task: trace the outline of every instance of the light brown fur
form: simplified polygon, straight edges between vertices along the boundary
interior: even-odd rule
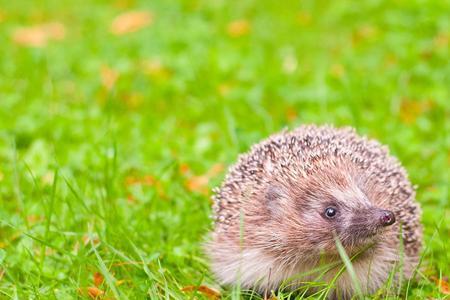
[[[289,289],[301,287],[303,282],[314,280],[330,282],[340,267],[334,267],[318,277],[318,272],[310,272],[325,264],[339,264],[340,259],[335,242],[336,236],[340,240],[349,256],[358,255],[352,262],[364,293],[373,293],[386,281],[393,267],[402,262],[403,275],[409,278],[417,264],[421,243],[420,209],[414,200],[415,194],[404,170],[395,158],[389,155],[387,149],[376,142],[359,136],[351,128],[337,129],[326,126],[302,126],[291,132],[281,132],[254,146],[249,153],[240,156],[238,163],[231,168],[221,188],[216,190],[215,201],[215,227],[207,247],[213,271],[222,284],[231,285],[240,283],[243,288],[254,289],[261,292],[278,288],[290,280]],[[352,297],[356,289],[346,271],[335,282],[336,289],[330,296]],[[393,211],[398,221],[393,226],[379,227],[376,213],[381,209]],[[320,214],[330,205],[338,206],[339,218],[330,220]],[[400,239],[404,246],[404,255],[400,258]]]

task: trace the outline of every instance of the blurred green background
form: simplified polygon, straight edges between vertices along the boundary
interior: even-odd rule
[[[445,284],[450,274],[450,206],[449,202],[450,126],[449,1],[182,1],[138,1],[128,0],[106,1],[0,1],[0,298],[74,299],[79,298],[212,298],[206,294],[180,291],[200,284],[219,289],[209,271],[201,244],[210,226],[210,188],[219,184],[228,166],[253,143],[285,127],[291,128],[304,123],[325,123],[354,126],[358,132],[380,140],[401,160],[417,188],[417,199],[422,204],[425,241],[423,267],[416,282],[394,298],[443,298],[450,293]],[[227,289],[219,291],[223,297],[240,297]]]

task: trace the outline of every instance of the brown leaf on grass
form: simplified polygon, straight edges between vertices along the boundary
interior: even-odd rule
[[[95,274],[94,272],[93,278],[93,282],[96,287],[98,287],[104,282],[104,278],[102,274],[100,272],[96,272]]]
[[[196,192],[202,194],[206,196],[209,194],[209,189],[207,185],[208,185],[209,179],[208,177],[203,175],[204,176],[193,176],[187,180],[185,184],[189,191],[194,192]]]
[[[118,15],[113,21],[111,25],[110,30],[113,34],[118,35],[122,35],[130,33],[135,32],[143,28],[152,24],[154,19],[153,14],[148,11],[131,11]]]
[[[125,186],[130,187],[128,186],[139,185],[153,187],[155,187],[159,197],[162,198],[166,198],[166,196],[162,183],[151,175],[146,175],[142,177],[132,176],[127,176],[125,179]],[[131,196],[131,198],[128,198],[129,202],[132,203],[136,200]]]
[[[57,40],[62,40],[65,36],[66,31],[64,25],[60,23],[56,22],[47,23],[28,27],[19,28],[13,31],[12,36],[13,42],[19,45],[23,46],[32,47],[36,47],[41,48],[46,46],[50,41]]]
[[[149,175],[146,175],[142,177],[131,176],[127,176],[125,179],[125,185],[128,186],[133,185],[137,185],[154,186],[156,182],[156,180],[153,176]]]
[[[184,163],[181,163],[179,166],[179,171],[182,175],[186,175],[191,172],[191,170],[188,164]]]
[[[400,111],[400,118],[404,123],[409,124],[414,123],[418,117],[422,114],[427,112],[432,106],[432,101],[430,100],[419,101],[406,98],[405,98],[401,100]]]
[[[243,36],[248,35],[250,31],[250,22],[244,19],[239,19],[241,20],[235,20],[231,22],[227,25],[227,32],[229,36],[235,38]]]
[[[106,65],[103,65],[100,70],[100,76],[102,85],[109,91],[113,88],[116,82],[119,77],[119,72]]]
[[[220,292],[212,288],[202,285],[198,286],[190,285],[182,288],[181,291],[186,292],[192,292],[196,291],[202,294],[209,299],[220,299]]]
[[[79,288],[78,291],[82,296],[88,296],[92,299],[102,299],[105,293],[103,290],[101,290],[96,287],[88,287],[86,288]]]
[[[287,120],[292,122],[293,121],[297,119],[298,115],[298,114],[297,110],[293,107],[288,107],[285,113]]]
[[[440,279],[435,276],[432,276],[431,278],[439,288],[439,291],[444,294],[446,295],[450,295],[450,285],[447,277],[441,278]]]
[[[206,196],[209,194],[209,190],[208,186],[209,180],[215,176],[216,176],[222,172],[224,168],[224,164],[216,164],[211,167],[211,168],[207,173],[199,176],[193,176],[187,179],[185,183],[185,185],[189,191],[196,192],[197,192]]]
[[[92,299],[98,299],[104,295],[105,293],[105,292],[101,290],[96,287],[89,287],[87,288],[88,294]]]

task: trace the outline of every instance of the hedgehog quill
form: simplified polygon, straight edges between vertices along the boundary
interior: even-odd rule
[[[239,285],[243,288],[265,293],[282,288],[289,290],[302,289],[306,282],[317,281],[334,284],[331,292],[327,294],[328,298],[348,299],[355,295],[357,286],[366,294],[375,293],[393,274],[394,282],[411,278],[418,264],[422,241],[422,230],[420,222],[421,209],[415,200],[415,192],[404,169],[396,158],[390,155],[386,147],[373,140],[357,135],[352,128],[306,125],[289,132],[284,130],[253,146],[249,152],[240,156],[238,162],[231,167],[222,185],[214,191],[214,228],[206,248],[215,277],[224,285]],[[337,238],[351,261],[358,282],[352,279],[347,271],[339,274],[342,264],[336,243]]]

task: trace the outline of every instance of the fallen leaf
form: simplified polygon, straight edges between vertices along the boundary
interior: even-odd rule
[[[229,36],[235,38],[247,35],[250,31],[250,25],[249,21],[242,19],[240,20],[235,20],[231,22],[227,25],[227,32]]]
[[[179,166],[179,170],[182,175],[185,175],[191,172],[189,165],[185,163],[181,163]]]
[[[113,34],[118,35],[122,35],[130,33],[135,32],[143,28],[152,24],[154,19],[153,14],[148,11],[131,11],[118,15],[113,21],[111,25],[110,30]]]
[[[209,299],[219,299],[220,297],[220,292],[216,290],[211,288],[204,285],[197,286],[189,285],[190,286],[183,287],[181,290],[181,291],[186,292],[192,292],[196,291],[202,294],[208,298]]]
[[[153,176],[149,175],[146,175],[142,177],[129,176],[125,178],[125,185],[128,186],[133,185],[137,185],[154,186],[156,182],[156,180]]]
[[[448,281],[448,278],[444,277],[445,278],[437,278],[436,276],[432,276],[431,278],[436,284],[439,288],[440,292],[446,295],[450,295],[450,285]]]
[[[190,192],[197,192],[202,194],[206,196],[209,194],[209,189],[207,185],[208,185],[209,179],[207,176],[193,176],[186,181],[186,186]]]
[[[78,291],[82,296],[88,296],[92,299],[102,299],[102,296],[106,293],[96,287],[88,287],[86,288],[79,288]]]
[[[409,124],[414,123],[417,118],[422,114],[426,112],[430,109],[432,105],[432,101],[428,100],[419,101],[406,98],[405,98],[401,100],[400,111],[400,118],[404,123]]]
[[[65,36],[65,28],[63,24],[56,22],[47,23],[28,27],[19,28],[13,31],[12,38],[14,43],[22,46],[35,47],[41,48],[46,46],[49,41],[58,40],[62,40]]]
[[[221,164],[216,164],[211,167],[211,168],[206,174],[198,176],[193,176],[187,179],[188,180],[184,183],[187,188],[187,189],[193,192],[197,192],[202,194],[206,196],[209,194],[209,190],[208,185],[210,179],[215,176],[219,174],[223,171],[225,165]]]
[[[100,70],[101,83],[108,91],[112,89],[114,86],[116,82],[119,77],[119,72],[106,65],[103,65]]]
[[[95,286],[98,287],[103,283],[104,279],[103,275],[99,272],[95,272],[97,273],[94,273],[93,277],[93,281]]]
[[[297,119],[298,115],[297,111],[296,109],[292,107],[288,107],[285,113],[287,120],[292,122],[293,121]]]
[[[149,175],[142,176],[144,177],[129,176],[125,178],[125,186],[139,185],[146,186],[155,187],[159,197],[164,198],[166,198],[166,194],[165,194],[163,186],[160,181],[154,178],[153,176]],[[134,198],[128,199],[128,200],[132,202],[133,202]]]

